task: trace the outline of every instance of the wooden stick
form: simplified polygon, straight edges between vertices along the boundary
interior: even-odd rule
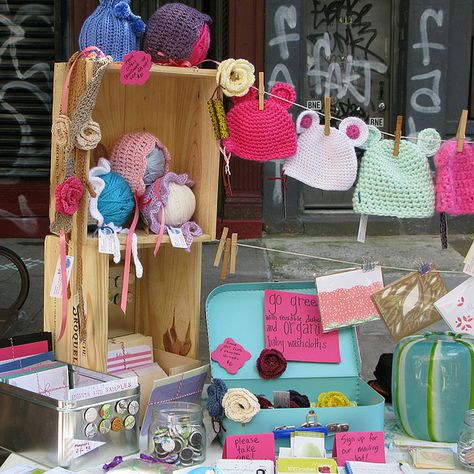
[[[222,233],[218,247],[215,258],[213,266],[217,268],[220,264],[221,257],[224,250],[225,245],[227,236],[230,228],[224,227]]]
[[[396,125],[395,138],[393,154],[396,158],[399,154],[400,140],[402,128],[403,118],[402,114],[397,116]]]
[[[264,99],[265,87],[264,72],[259,72],[259,83],[258,87],[259,101],[259,110],[264,110]]]
[[[331,98],[327,95],[325,98],[325,124],[324,133],[325,137],[330,135],[331,107]]]
[[[220,280],[225,280],[227,276],[227,269],[229,264],[229,260],[231,247],[231,240],[232,239],[228,238],[226,240],[224,257],[223,258],[223,263],[221,271]]]
[[[461,114],[457,135],[457,152],[462,152],[465,138],[466,126],[467,126],[468,110],[463,109]]]
[[[236,273],[236,269],[237,249],[238,251],[237,244],[238,234],[236,233],[232,233],[231,239],[231,243],[230,264],[230,274],[233,274],[232,275]]]

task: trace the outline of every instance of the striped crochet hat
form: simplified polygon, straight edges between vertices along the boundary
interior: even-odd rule
[[[194,65],[205,59],[210,43],[210,34],[208,25],[212,22],[211,18],[195,9],[182,3],[168,3],[159,8],[151,17],[148,22],[144,40],[144,50],[152,56],[154,62],[166,62],[170,60],[187,61]]]
[[[157,178],[162,176],[168,169],[169,162],[171,158],[167,148],[161,143],[157,137],[147,132],[137,132],[123,135],[114,146],[110,159],[113,170],[125,178],[134,193],[137,191],[139,196],[144,195],[146,184],[152,184]],[[148,170],[152,166],[153,170],[148,180],[146,177]]]
[[[312,111],[304,111],[298,116],[297,123],[298,142],[296,155],[286,160],[284,164],[284,173],[289,176],[309,186],[325,190],[344,191],[350,189],[356,179],[357,171],[357,159],[354,147],[363,144],[367,139],[369,134],[367,125],[361,119],[354,117],[348,117],[341,122],[339,129],[331,128],[328,137],[324,133],[324,126],[319,124],[319,115]]]
[[[406,218],[423,218],[430,217],[434,211],[434,188],[427,156],[434,155],[439,148],[441,139],[437,131],[433,129],[426,129],[420,132],[416,143],[405,140],[401,140],[398,157],[393,156],[394,140],[380,140],[381,136],[380,131],[371,126],[372,136],[369,136],[368,145],[362,145],[366,150],[361,162],[359,177],[353,197],[353,203],[354,211],[362,214]]]
[[[100,0],[100,4],[96,9],[85,21],[82,27],[79,38],[80,49],[83,50],[88,47],[95,46],[104,52],[104,54],[112,56],[114,61],[123,61],[124,56],[133,50],[140,50],[140,38],[145,30],[145,25],[139,16],[134,15],[131,11],[129,4],[131,0]]]
[[[296,132],[294,123],[288,111],[296,97],[295,89],[286,83],[276,83],[269,92],[274,96],[265,101],[264,110],[259,110],[259,105],[257,97],[257,91],[252,88],[244,97],[232,97],[234,105],[227,115],[227,120],[229,132],[229,138],[222,140],[225,150],[241,158],[256,161],[265,161],[290,157],[296,153]],[[281,101],[278,97],[285,99]]]
[[[434,159],[436,170],[436,211],[453,215],[474,214],[474,145],[470,143],[464,143],[462,151],[457,153],[457,140],[453,140],[444,143],[439,150]]]

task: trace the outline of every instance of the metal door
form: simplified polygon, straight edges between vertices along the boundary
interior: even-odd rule
[[[304,105],[320,110],[324,96],[330,96],[332,104],[332,115],[341,118],[351,115],[356,115],[383,129],[387,127],[389,114],[391,30],[392,0],[314,0],[303,2],[305,22],[303,26],[306,40],[305,58],[306,66],[303,93]],[[329,192],[302,185],[305,210],[328,208],[351,208],[352,189],[346,192]]]

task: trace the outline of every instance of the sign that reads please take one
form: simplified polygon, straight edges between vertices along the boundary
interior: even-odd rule
[[[283,353],[287,360],[311,362],[340,363],[339,335],[337,330],[326,333],[323,332],[317,297],[315,295],[272,290],[265,290],[264,305],[265,344],[267,349],[276,349]]]

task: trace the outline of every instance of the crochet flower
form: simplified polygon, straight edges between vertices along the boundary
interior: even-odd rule
[[[56,211],[62,215],[65,216],[74,214],[77,210],[84,191],[83,183],[75,176],[71,176],[61,183],[57,185],[55,190],[56,204]]]
[[[256,365],[260,376],[264,379],[271,379],[280,377],[286,369],[287,365],[287,362],[283,354],[279,351],[275,349],[263,349],[257,361]]]
[[[222,401],[224,396],[227,391],[227,387],[224,380],[215,378],[209,386],[207,390],[208,397],[207,406],[209,414],[212,419],[220,421],[223,419],[224,413],[224,409],[222,405]]]
[[[222,404],[226,417],[233,421],[240,423],[249,423],[260,410],[260,406],[257,397],[246,389],[242,388],[232,388],[227,391],[222,400]]]
[[[348,398],[342,393],[338,391],[331,391],[329,392],[323,392],[319,394],[317,402],[317,407],[346,407],[350,406],[350,402]]]
[[[250,62],[244,59],[236,59],[230,58],[220,63],[217,70],[216,80],[217,84],[221,86],[225,95],[230,97],[235,96],[240,97],[246,95],[255,81],[255,68]]]

